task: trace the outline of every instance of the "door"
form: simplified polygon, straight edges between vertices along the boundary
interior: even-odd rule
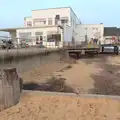
[[[43,44],[43,36],[36,36],[36,44]]]

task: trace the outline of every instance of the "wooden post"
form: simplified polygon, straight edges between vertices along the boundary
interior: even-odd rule
[[[19,79],[18,75],[16,71],[16,68],[11,68],[13,69],[4,69],[3,72],[3,83],[2,81],[3,91],[4,104],[4,108],[8,108],[18,103],[18,102],[20,98],[20,86]]]

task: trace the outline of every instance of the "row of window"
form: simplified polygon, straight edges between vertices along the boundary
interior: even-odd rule
[[[40,41],[46,41],[46,39],[49,43],[50,42],[57,40],[60,41],[61,39],[61,35],[59,34],[52,34],[54,33],[49,34],[46,36],[43,35],[43,32],[37,32],[35,33],[36,39],[36,40],[39,44]],[[23,40],[26,39],[30,42],[30,40],[32,40],[31,32],[27,32],[25,33],[19,33],[19,39]]]
[[[46,25],[47,23],[46,19],[34,19],[34,22],[33,23],[35,26],[40,25]],[[48,25],[53,25],[53,19],[52,18],[48,18]],[[68,18],[66,19],[61,19],[61,23],[63,24],[68,23]],[[27,24],[27,26],[32,26],[32,21],[28,21]],[[57,25],[57,20],[55,18],[55,25]]]
[[[61,40],[61,35],[59,34],[55,35],[51,35],[43,36],[36,36],[36,40],[35,38],[36,42],[36,44],[39,44],[44,42],[42,41],[52,42],[56,42],[54,41],[60,42]],[[33,42],[33,40],[28,38],[22,38],[24,39],[20,39],[21,43],[25,42],[29,43],[27,42]]]
[[[98,28],[83,28],[86,30],[98,30]]]
[[[35,27],[37,25],[46,25],[46,19],[34,19],[34,23]],[[53,23],[52,18],[48,18],[48,25],[52,25]],[[27,26],[32,26],[32,21],[27,21]]]

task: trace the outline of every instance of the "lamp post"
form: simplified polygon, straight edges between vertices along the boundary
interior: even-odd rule
[[[85,42],[87,45],[87,28],[85,28],[86,32],[85,38]]]

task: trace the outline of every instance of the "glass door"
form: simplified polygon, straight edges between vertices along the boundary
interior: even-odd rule
[[[36,36],[36,44],[43,44],[43,36]]]

